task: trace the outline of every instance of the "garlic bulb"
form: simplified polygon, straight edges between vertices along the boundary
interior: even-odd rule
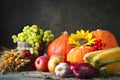
[[[62,62],[58,64],[55,69],[55,75],[59,77],[63,77],[61,78],[66,77],[69,75],[70,68],[68,64],[64,62]]]

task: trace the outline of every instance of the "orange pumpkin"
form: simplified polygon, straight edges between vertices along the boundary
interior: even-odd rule
[[[116,39],[114,35],[110,32],[106,30],[97,29],[97,30],[91,32],[94,38],[95,37],[97,39],[101,39],[103,41],[101,42],[105,44],[105,47],[103,49],[111,48],[116,47],[118,47],[118,44]]]
[[[92,48],[89,46],[83,46],[85,47],[82,46],[80,47],[76,47],[70,50],[67,56],[67,62],[72,63],[80,63],[84,62],[84,59],[83,58],[86,53],[87,55],[87,53],[92,51]]]
[[[57,38],[52,42],[48,45],[47,50],[47,54],[49,57],[54,54],[61,54],[65,56],[65,59],[68,53],[73,47],[73,45],[69,44],[68,45],[69,34],[68,36],[67,32],[64,32],[62,35]]]

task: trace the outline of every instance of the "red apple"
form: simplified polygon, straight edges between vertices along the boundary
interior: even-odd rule
[[[48,64],[49,58],[46,56],[39,56],[35,61],[35,66],[38,71],[47,71],[48,69]]]
[[[55,69],[56,66],[60,63],[64,61],[64,56],[59,54],[53,54],[50,58],[48,62],[48,70],[52,73],[54,73]]]

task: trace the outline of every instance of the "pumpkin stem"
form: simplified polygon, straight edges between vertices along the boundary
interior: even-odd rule
[[[68,33],[69,32],[65,31],[61,33],[64,35],[68,35]]]
[[[99,31],[103,29],[98,29],[95,31]]]

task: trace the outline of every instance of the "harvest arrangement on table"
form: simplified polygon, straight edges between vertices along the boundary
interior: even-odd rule
[[[13,43],[17,43],[17,47],[14,49],[6,49],[1,52],[2,54],[0,58],[0,70],[1,74],[8,72],[14,71],[27,70],[37,70],[43,72],[47,72],[54,73],[55,76],[64,78],[65,77],[69,77],[69,75],[73,77],[80,78],[92,78],[94,75],[99,74],[114,74],[120,72],[120,48],[115,37],[112,33],[107,30],[98,29],[93,31],[86,30],[86,31],[82,29],[78,30],[77,29],[75,33],[72,33],[68,34],[67,31],[63,32],[59,37],[55,38],[54,35],[51,30],[44,30],[37,26],[37,25],[34,25],[30,26],[25,26],[22,31],[16,35],[12,35]]]

